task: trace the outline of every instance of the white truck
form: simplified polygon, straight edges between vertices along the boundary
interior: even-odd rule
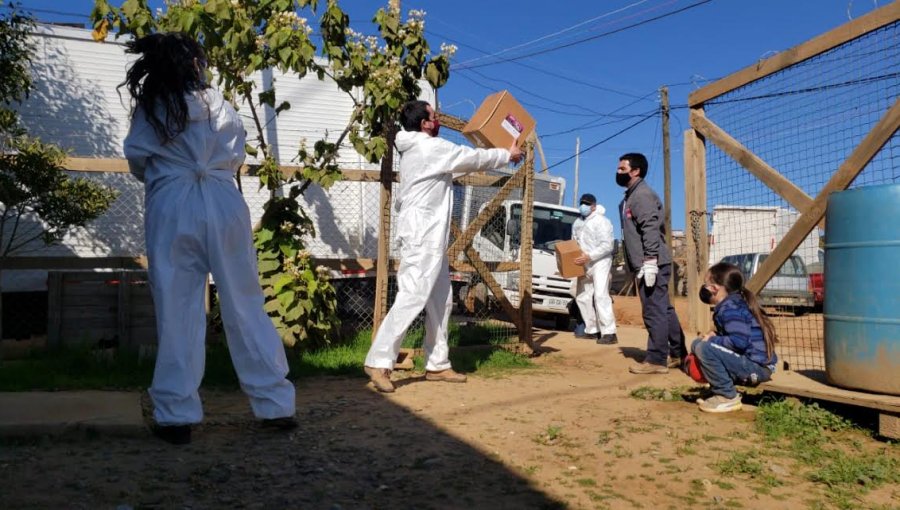
[[[532,311],[534,315],[550,317],[555,320],[557,329],[567,329],[569,322],[569,304],[575,294],[576,279],[560,277],[557,267],[554,246],[557,241],[571,239],[573,222],[579,217],[579,210],[552,203],[534,202],[532,234]],[[519,261],[522,248],[520,241],[520,224],[522,213],[522,204],[520,200],[506,200],[488,223],[475,237],[472,244],[484,260],[494,262]],[[519,304],[520,275],[518,271],[492,273],[513,305]],[[467,292],[477,292],[480,300],[488,292],[481,282],[480,287],[468,285],[461,287],[458,294],[463,301]]]
[[[800,215],[797,211],[780,207],[758,206],[716,205],[713,209],[712,226],[709,237],[710,248],[708,265],[714,264],[729,256],[750,253],[770,253],[792,227]],[[794,254],[800,257],[807,266],[819,261],[819,234],[815,228],[803,241]]]

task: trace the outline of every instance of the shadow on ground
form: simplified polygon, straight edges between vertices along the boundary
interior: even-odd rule
[[[95,508],[127,505],[133,508],[212,508],[393,509],[397,508],[438,509],[521,509],[564,508],[561,504],[491,457],[441,430],[440,424],[427,422],[385,396],[369,390],[364,379],[324,377],[298,383],[298,414],[302,426],[293,433],[278,433],[258,428],[240,392],[203,392],[206,417],[202,426],[196,428],[192,445],[173,447],[152,437],[128,439],[101,437],[77,440],[42,440],[4,444],[0,451],[0,508]]]

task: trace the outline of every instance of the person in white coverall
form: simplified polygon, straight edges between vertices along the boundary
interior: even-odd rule
[[[573,225],[573,239],[577,241],[584,255],[575,259],[574,263],[584,266],[586,274],[578,279],[576,300],[585,325],[584,333],[580,338],[595,338],[598,344],[609,345],[617,343],[616,326],[611,299],[609,293],[609,277],[613,255],[614,243],[613,227],[609,219],[604,216],[605,210],[602,206],[596,203],[596,198],[591,194],[585,194],[581,197],[579,208],[581,215]]]
[[[452,302],[448,258],[446,252],[451,224],[453,176],[457,174],[491,170],[521,161],[522,153],[514,144],[510,149],[476,149],[458,145],[437,137],[440,125],[431,106],[423,101],[410,101],[401,108],[400,123],[403,128],[396,136],[395,145],[400,157],[397,228],[397,235],[400,242],[400,264],[397,276],[399,291],[391,308],[380,326],[365,361],[365,370],[376,388],[383,392],[394,392],[390,376],[407,329],[424,308],[426,315],[424,347],[426,360],[426,380],[465,383],[466,376],[452,370],[448,355],[448,324]]]
[[[265,425],[287,430],[296,426],[294,385],[286,379],[288,368],[284,348],[271,320],[264,311],[248,208],[232,178],[244,160],[246,132],[239,117],[222,95],[205,85],[205,57],[197,42],[182,33],[154,34],[128,43],[128,52],[140,55],[129,70],[125,83],[136,103],[124,150],[131,172],[145,184],[145,235],[150,281],[158,332],[158,351],[152,384],[149,391],[154,406],[155,434],[174,444],[190,443],[190,426],[203,420],[198,389],[204,373],[206,320],[204,292],[207,275],[212,272],[218,291],[229,351],[244,392],[249,396],[252,411]]]

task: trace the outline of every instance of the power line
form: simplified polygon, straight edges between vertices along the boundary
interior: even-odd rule
[[[25,5],[20,6],[22,11],[32,12],[36,13],[45,14],[51,14],[55,15],[71,17],[82,18],[90,20],[90,16],[82,13],[77,13],[60,11],[44,9],[35,8],[31,8]],[[12,4],[6,4],[2,6],[7,8],[12,9]]]
[[[632,4],[626,6],[606,13],[576,24],[553,33],[545,35],[535,39],[495,52],[491,53],[462,62],[458,64],[463,66],[467,64],[506,53],[513,50],[517,49],[557,36],[575,29],[582,26],[629,9],[640,4],[644,3],[649,0],[641,0]]]
[[[550,47],[545,49],[536,51],[528,54],[506,58],[491,62],[480,64],[461,67],[457,70],[473,69],[503,63],[512,62],[526,58],[532,57],[573,46],[605,37],[647,24],[665,18],[687,11],[711,2],[712,0],[702,0],[685,7],[617,29],[606,32],[593,36],[581,39],[568,43]]]
[[[568,74],[564,76],[559,72],[548,71],[532,65],[517,61],[511,63],[557,79],[563,79],[570,83],[576,83],[587,87],[628,97],[634,98],[639,97],[634,94],[589,82],[572,77]],[[436,36],[459,46],[471,49],[481,53],[487,54],[487,52],[481,49],[432,30],[426,28],[426,33]],[[466,71],[472,68],[453,69],[451,66],[451,71]]]
[[[655,117],[660,113],[657,110],[634,123],[599,141],[584,149],[579,151],[576,155],[573,155],[549,166],[544,170],[546,171],[573,159],[578,155],[580,155],[590,151],[608,141],[636,127],[649,119]]]
[[[548,138],[584,129],[588,129],[616,123],[621,121],[621,120],[604,123],[599,123],[599,119],[594,120],[569,129],[542,135],[542,138]],[[610,112],[607,116],[614,114],[639,102],[658,92],[654,90],[638,99],[620,107]],[[641,114],[631,115],[627,116],[630,118],[641,116],[657,111],[656,109]]]

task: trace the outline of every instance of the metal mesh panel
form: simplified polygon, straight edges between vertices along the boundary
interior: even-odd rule
[[[895,22],[819,55],[704,103],[707,117],[814,199],[831,177],[895,101],[900,91],[900,23]],[[707,142],[707,207],[710,237],[710,264],[724,259],[740,266],[748,277],[758,267],[759,259],[770,252],[800,217],[797,209],[758,180],[713,143]],[[812,291],[807,273],[822,272],[820,240],[826,232],[820,223],[759,295],[777,327],[781,343],[778,353],[796,369],[824,369],[823,322],[820,305]],[[895,134],[853,182],[852,187],[896,182],[900,176],[900,136]]]

